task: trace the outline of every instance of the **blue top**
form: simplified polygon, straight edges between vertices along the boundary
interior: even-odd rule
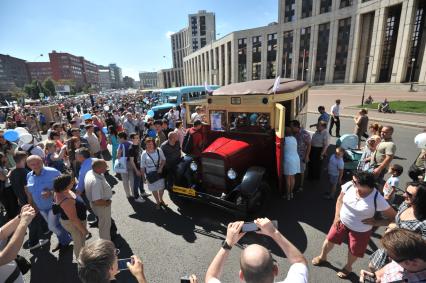
[[[323,121],[327,123],[329,122],[330,116],[328,113],[325,112],[321,114],[318,120],[321,121]]]
[[[334,153],[330,158],[328,165],[328,174],[334,176],[339,176],[339,170],[343,170],[344,168],[344,162],[343,158],[337,158],[337,157]]]
[[[77,185],[76,190],[80,192],[84,192],[85,189],[84,184],[84,180],[86,175],[88,171],[92,170],[92,158],[87,158],[89,159],[84,160],[80,167],[78,181]]]
[[[57,170],[53,168],[49,167],[44,167],[41,171],[40,175],[35,175],[33,171],[29,172],[27,175],[27,185],[29,193],[31,193],[33,201],[40,210],[50,210],[52,206],[53,200],[53,183],[55,178],[62,174]],[[43,199],[41,195],[44,190],[51,190],[51,195],[49,198]]]

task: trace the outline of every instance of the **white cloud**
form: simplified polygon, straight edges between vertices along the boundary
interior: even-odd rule
[[[165,34],[166,38],[170,39],[172,34],[176,33],[172,31],[167,31]]]

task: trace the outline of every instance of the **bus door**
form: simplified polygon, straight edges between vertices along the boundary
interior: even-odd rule
[[[282,191],[284,182],[283,179],[283,150],[284,152],[283,145],[284,139],[286,107],[276,102],[275,107],[275,130],[276,138],[275,136],[276,156],[276,161],[277,173],[278,179],[279,191]]]

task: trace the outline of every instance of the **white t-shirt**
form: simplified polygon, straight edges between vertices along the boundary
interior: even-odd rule
[[[291,266],[287,274],[287,276],[285,280],[276,282],[277,283],[307,283],[308,281],[308,269],[306,265],[301,263],[296,263],[292,265]],[[207,282],[208,283],[222,283],[217,279],[212,279]]]
[[[340,105],[334,104],[331,108],[331,114],[333,114],[333,115],[338,117],[339,115],[340,117]]]
[[[356,189],[353,185],[351,180],[341,186],[342,190],[342,193],[344,193],[342,206],[340,212],[340,221],[348,228],[354,231],[359,232],[366,232],[372,229],[372,225],[367,225],[361,222],[362,220],[374,217],[375,211],[374,202],[374,198],[377,191],[375,188],[366,198],[358,198],[356,194]],[[390,207],[384,197],[378,192],[376,201],[377,207],[376,211],[382,211],[386,210]]]
[[[392,191],[392,187],[395,187],[397,189],[399,186],[399,177],[397,177],[391,176],[386,182],[383,189],[384,195],[390,195]]]
[[[0,282],[3,282],[13,273],[17,266],[15,261],[13,259],[12,261],[6,264],[0,266]],[[13,283],[24,283],[23,277],[21,272],[18,277]],[[3,250],[6,245],[6,241],[0,241],[0,250]],[[1,232],[1,227],[0,229],[0,234]]]

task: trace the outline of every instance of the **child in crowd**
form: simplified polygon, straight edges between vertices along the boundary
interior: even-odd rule
[[[344,152],[343,148],[337,147],[335,153],[330,157],[328,165],[328,171],[330,186],[331,184],[330,192],[326,192],[325,197],[326,199],[330,200],[335,198],[336,190],[337,185],[342,183],[342,180],[344,168],[344,162],[343,158]]]
[[[396,190],[398,189],[399,185],[399,177],[403,172],[403,167],[398,164],[394,164],[390,166],[388,173],[392,175],[387,179],[383,189],[384,197],[388,202],[391,206],[393,204],[395,197]]]
[[[51,141],[47,141],[49,142],[46,142],[46,158],[45,162],[46,166],[52,167],[56,169],[62,173],[66,173],[66,167],[64,161],[64,150],[61,150],[59,154],[57,152],[56,154],[56,149],[55,142]]]

